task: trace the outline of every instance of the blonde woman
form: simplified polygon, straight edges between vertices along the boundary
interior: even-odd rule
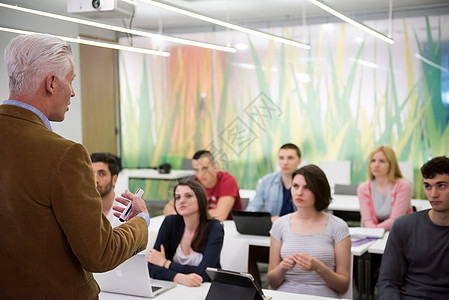
[[[412,212],[411,202],[412,192],[412,187],[410,182],[404,179],[397,162],[396,156],[392,148],[385,146],[378,146],[370,155],[368,171],[369,173],[369,179],[358,186],[358,196],[360,205],[361,221],[363,227],[376,228],[383,228],[389,232],[394,221],[398,217]]]

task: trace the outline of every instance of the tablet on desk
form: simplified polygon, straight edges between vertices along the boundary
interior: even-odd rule
[[[231,213],[236,226],[237,231],[242,234],[258,235],[265,236],[270,236],[269,232],[271,228],[272,224],[271,219],[271,214],[267,212],[236,211],[234,209]]]
[[[266,296],[251,274],[218,269],[209,267],[205,270],[211,279],[212,283],[206,298],[206,300],[226,300],[230,299],[237,300],[270,300],[271,296]]]

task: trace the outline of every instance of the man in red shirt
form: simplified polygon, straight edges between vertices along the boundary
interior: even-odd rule
[[[231,210],[241,210],[242,208],[238,185],[236,179],[228,173],[224,171],[217,171],[217,166],[211,153],[206,150],[200,150],[195,153],[192,160],[192,164],[196,175],[195,179],[205,188],[207,194],[209,213],[211,216],[221,221],[228,219],[232,219]],[[172,200],[164,207],[164,215],[173,214],[175,213]]]

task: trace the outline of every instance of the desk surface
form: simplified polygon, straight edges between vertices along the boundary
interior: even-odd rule
[[[358,198],[356,195],[343,195],[336,194],[332,195],[333,199],[329,206],[328,210],[349,211],[360,211],[360,208]],[[418,211],[431,208],[430,202],[426,200],[416,199],[412,199],[411,202],[412,205],[415,206]]]
[[[209,289],[211,283],[204,283],[199,287],[187,287],[179,284],[174,288],[167,291],[152,299],[159,300],[166,300],[181,299],[194,300],[205,299]],[[302,300],[300,299],[309,300],[329,300],[334,298],[323,297],[308,295],[296,294],[264,289],[263,291],[265,295],[271,296],[273,300]],[[130,300],[145,299],[147,298],[117,294],[101,292],[99,296],[99,300]]]
[[[369,248],[368,251],[369,253],[382,254],[384,253],[385,247],[388,239],[389,233],[390,232],[386,232],[383,238],[381,239],[376,240]]]
[[[170,180],[174,180],[183,178],[188,177],[194,175],[194,170],[171,170],[171,172],[167,174],[160,174],[157,170],[151,169],[124,169],[120,172],[119,177],[124,176],[128,178],[140,178],[147,179]]]
[[[129,179],[132,178],[146,179],[157,180],[175,180],[188,177],[195,174],[193,170],[171,170],[171,172],[167,174],[160,174],[157,170],[149,169],[124,169],[119,172],[116,184],[114,190],[116,195],[121,195],[129,186]]]

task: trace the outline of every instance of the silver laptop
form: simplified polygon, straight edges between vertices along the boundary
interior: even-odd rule
[[[99,285],[102,292],[106,292],[151,298],[152,298],[176,286],[176,283],[167,281],[151,279],[149,273],[145,255],[143,253],[139,253],[124,262],[113,270],[103,273],[94,273],[94,277]]]

